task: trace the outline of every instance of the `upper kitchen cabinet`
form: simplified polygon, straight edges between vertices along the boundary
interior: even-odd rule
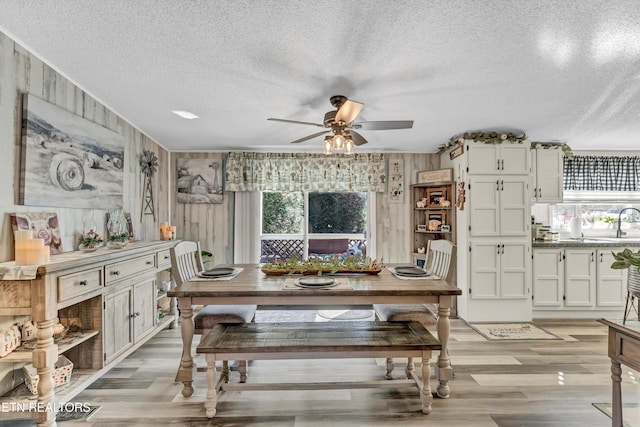
[[[498,174],[505,175],[528,175],[530,172],[530,148],[529,144],[513,143],[506,141],[500,144],[489,144],[482,142],[477,142],[469,141],[466,144],[468,162],[467,173],[471,175],[493,175]]]
[[[529,238],[530,214],[530,206],[528,198],[529,176],[474,176],[469,179],[468,187],[469,201],[469,225],[468,230],[472,237],[514,237]]]
[[[563,153],[561,149],[557,148],[539,148],[531,150],[531,154],[533,177],[533,183],[532,202],[537,203],[561,203],[563,200]]]

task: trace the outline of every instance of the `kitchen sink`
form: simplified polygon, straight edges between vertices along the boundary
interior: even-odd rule
[[[564,242],[571,242],[594,243],[614,243],[618,244],[623,243],[629,243],[636,244],[640,243],[640,238],[632,237],[634,238],[629,238],[621,237],[623,238],[607,237],[587,237],[580,239],[563,239],[559,241]]]

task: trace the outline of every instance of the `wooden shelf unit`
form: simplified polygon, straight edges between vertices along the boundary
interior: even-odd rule
[[[129,243],[124,249],[114,250],[103,248],[91,253],[69,252],[53,256],[50,263],[38,266],[35,279],[19,280],[0,280],[0,316],[30,316],[38,325],[37,337],[40,347],[33,350],[20,347],[2,359],[0,363],[14,363],[18,365],[32,362],[39,372],[51,367],[58,355],[63,354],[74,364],[71,383],[53,389],[52,382],[40,380],[38,387],[39,394],[34,397],[23,383],[0,398],[0,402],[37,401],[38,407],[45,408],[49,402],[71,399],[116,364],[161,330],[175,323],[175,315],[169,314],[158,320],[156,306],[156,285],[159,273],[170,267],[169,250],[177,241],[161,241]],[[48,340],[52,335],[52,327],[55,317],[66,327],[75,326],[81,333],[71,332],[56,343]],[[53,425],[55,414],[44,411],[31,413],[38,425]],[[24,413],[1,413],[0,419],[24,417]],[[14,267],[12,261],[0,265]]]
[[[455,189],[454,182],[450,181],[442,182],[411,184],[411,191],[412,221],[413,235],[411,251],[414,259],[414,263],[418,263],[418,260],[424,260],[424,254],[417,253],[419,248],[426,248],[427,244],[429,240],[445,239],[455,241]],[[429,219],[437,220],[437,218],[441,218],[441,223],[437,228],[429,230]],[[446,202],[436,203],[436,199],[440,192],[443,192],[442,196]],[[442,224],[449,227],[449,231],[442,231]],[[419,202],[426,202],[424,207],[419,207]],[[431,229],[437,224],[432,222]]]

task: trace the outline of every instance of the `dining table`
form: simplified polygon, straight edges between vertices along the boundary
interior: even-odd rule
[[[454,296],[461,295],[461,290],[444,279],[432,276],[418,278],[396,276],[387,268],[383,268],[376,274],[362,273],[338,274],[333,277],[340,277],[341,285],[327,288],[312,288],[292,286],[292,281],[299,276],[290,274],[276,275],[265,274],[259,264],[237,264],[233,266],[240,272],[231,278],[211,278],[195,277],[169,291],[168,296],[177,298],[180,315],[183,347],[180,364],[175,381],[183,383],[182,396],[189,397],[194,393],[193,372],[196,368],[193,358],[192,347],[194,332],[194,307],[208,305],[223,305],[254,304],[264,308],[276,307],[283,309],[290,307],[298,309],[330,308],[370,306],[374,304],[425,304],[434,303],[438,305],[436,331],[441,347],[436,365],[437,397],[448,398],[450,394],[449,381],[453,375],[448,352],[448,344],[450,333],[450,313]]]

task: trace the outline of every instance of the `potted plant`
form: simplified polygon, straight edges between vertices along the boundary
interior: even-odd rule
[[[113,235],[108,238],[107,247],[109,248],[116,249],[120,249],[124,247],[128,242],[129,241],[129,237],[128,233],[122,233],[114,235]]]
[[[615,259],[610,268],[617,269],[628,269],[627,288],[628,292],[627,301],[625,305],[624,322],[629,311],[629,299],[631,296],[631,304],[633,304],[633,298],[640,298],[640,248],[635,252],[627,248],[626,248],[620,252],[611,252]],[[640,319],[640,312],[639,314],[639,321]]]

